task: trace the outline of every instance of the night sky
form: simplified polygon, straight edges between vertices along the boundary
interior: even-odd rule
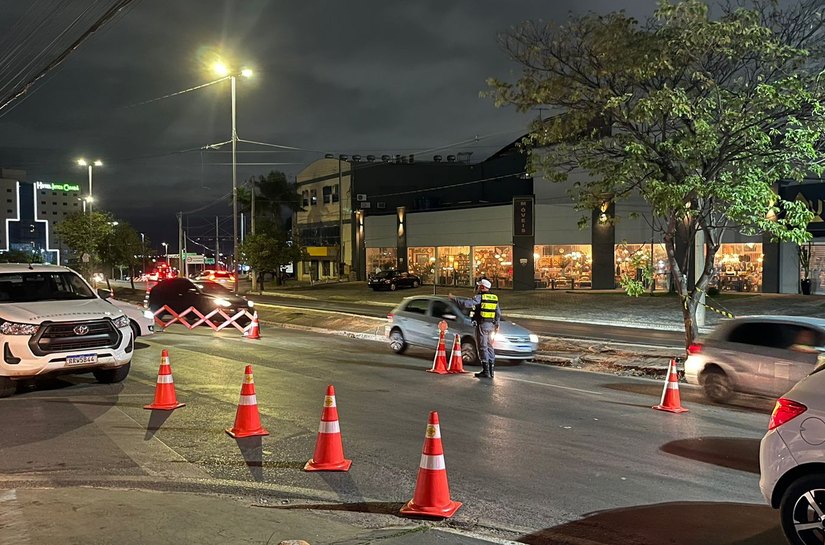
[[[231,230],[231,147],[202,152],[198,148],[231,139],[230,88],[228,81],[164,99],[152,100],[218,79],[207,69],[217,55],[255,71],[253,79],[237,81],[238,138],[298,148],[299,152],[239,144],[238,183],[276,169],[287,173],[291,179],[306,165],[328,153],[391,155],[472,152],[472,161],[480,161],[523,134],[530,116],[495,107],[491,99],[478,97],[488,76],[514,80],[519,69],[497,46],[496,35],[525,20],[563,21],[571,12],[625,10],[642,18],[655,8],[655,0],[616,3],[608,0],[553,1],[449,0],[318,2],[243,0],[136,0],[35,85],[25,98],[0,111],[0,167],[26,170],[29,180],[76,182],[87,192],[87,172],[75,164],[78,156],[105,162],[93,173],[96,207],[113,213],[150,237],[158,249],[163,239],[177,245],[176,211],[184,211],[191,236],[213,232],[215,215]],[[113,4],[113,0],[1,0],[0,5],[0,97],[7,97],[23,66],[45,66]],[[479,136],[479,142],[447,147]]]

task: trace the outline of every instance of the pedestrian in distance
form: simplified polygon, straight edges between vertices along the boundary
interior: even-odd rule
[[[494,336],[499,330],[501,315],[498,297],[490,291],[492,283],[484,277],[477,284],[477,292],[473,297],[462,301],[460,304],[467,308],[473,308],[472,317],[475,328],[477,344],[482,367],[482,371],[474,375],[478,378],[494,378],[495,356],[493,342]],[[454,296],[449,293],[449,297],[455,301]]]

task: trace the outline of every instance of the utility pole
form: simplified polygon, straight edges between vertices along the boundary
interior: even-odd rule
[[[216,231],[215,240],[215,270],[219,270],[220,249],[219,234],[219,219],[216,215],[215,222],[215,227]]]
[[[337,189],[339,204],[339,255],[338,259],[339,279],[343,276],[342,266],[344,262],[344,250],[343,213],[342,177],[342,162],[339,155],[338,164],[338,191]]]
[[[256,186],[254,176],[251,180],[251,218],[250,229],[253,236],[255,235],[255,204]],[[253,292],[257,290],[257,272],[250,268],[249,273],[251,280],[251,288]]]
[[[178,235],[179,259],[179,274],[182,273],[185,277],[188,276],[184,262],[183,234],[182,221],[182,211],[178,213],[178,225],[179,231]]]

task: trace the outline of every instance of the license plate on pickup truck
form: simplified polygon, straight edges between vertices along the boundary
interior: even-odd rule
[[[66,359],[66,365],[77,365],[82,364],[97,363],[97,354],[80,354],[82,355],[68,356]]]

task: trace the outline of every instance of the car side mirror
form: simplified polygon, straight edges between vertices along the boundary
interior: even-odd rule
[[[111,289],[98,288],[97,291],[98,296],[102,299],[108,299],[112,297],[113,293]]]
[[[455,321],[457,318],[457,316],[453,314],[448,314],[443,314],[442,317],[443,319],[448,320]]]

